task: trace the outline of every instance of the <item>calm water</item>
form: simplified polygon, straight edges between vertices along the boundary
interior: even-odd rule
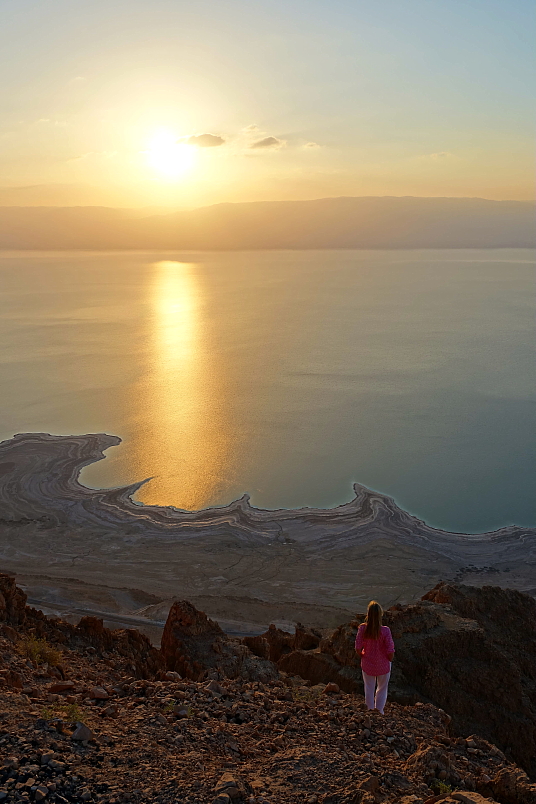
[[[536,524],[535,474],[536,409],[534,253],[526,250],[429,250],[156,254],[6,253],[0,257],[1,303],[0,318],[2,391],[1,438],[25,431],[64,433],[108,432],[122,436],[124,444],[109,451],[106,460],[84,471],[84,482],[95,487],[116,485],[154,476],[138,497],[145,502],[197,508],[229,502],[247,490],[258,507],[332,506],[350,499],[353,480],[394,496],[399,504],[433,524],[454,530],[477,531],[511,523]]]

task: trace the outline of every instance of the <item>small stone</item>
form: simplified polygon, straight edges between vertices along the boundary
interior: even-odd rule
[[[206,689],[210,691],[221,695],[225,692],[223,688],[216,680],[212,679],[206,685]]]
[[[167,671],[165,675],[165,679],[168,681],[177,681],[182,680],[182,678],[180,674],[174,671]]]
[[[90,728],[81,722],[76,722],[76,728],[71,737],[72,740],[84,742],[94,739],[94,735]]]
[[[47,796],[49,792],[48,788],[43,785],[39,785],[41,786],[38,786],[35,792],[35,801],[38,802],[43,801]]]
[[[318,800],[318,796],[315,794],[311,796],[310,796],[307,801],[307,804],[317,804]]]
[[[14,769],[12,770],[17,770],[19,767],[19,762],[17,757],[12,756],[5,759],[4,758],[3,765],[4,767]]]
[[[48,752],[41,755],[41,765],[47,765],[55,756],[54,752]]]
[[[215,792],[218,793],[225,791],[229,795],[233,795],[228,791],[231,789],[235,789],[238,793],[238,785],[234,777],[231,773],[227,772],[222,775],[219,780],[215,788]]]
[[[96,686],[92,688],[90,693],[90,697],[95,700],[105,700],[109,698],[109,693],[102,687]]]
[[[332,682],[329,682],[325,687],[323,691],[324,694],[334,693],[335,694],[340,692],[340,688],[339,687],[336,683]]]
[[[213,800],[213,804],[230,804],[231,800],[229,796],[225,793],[221,793],[217,795],[217,797]]]
[[[156,720],[159,724],[163,725],[167,725],[168,722],[165,716],[159,713],[156,718]]]
[[[80,799],[85,802],[91,800],[92,796],[90,791],[88,788],[84,788],[81,793],[80,795]]]
[[[75,683],[71,681],[60,681],[54,683],[48,688],[48,692],[52,694],[61,694],[74,689],[75,687]]]

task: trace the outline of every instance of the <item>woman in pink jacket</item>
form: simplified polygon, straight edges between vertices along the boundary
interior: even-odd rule
[[[394,644],[390,629],[386,626],[382,626],[383,611],[379,603],[372,601],[368,604],[367,614],[365,622],[359,626],[355,642],[355,650],[361,657],[361,665],[365,691],[365,700],[368,710],[376,709],[383,714],[387,695],[392,660],[394,655]]]

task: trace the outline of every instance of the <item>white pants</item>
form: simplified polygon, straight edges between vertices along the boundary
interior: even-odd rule
[[[390,673],[378,676],[371,676],[362,671],[363,681],[364,679],[365,699],[367,709],[378,709],[383,715],[387,696]]]

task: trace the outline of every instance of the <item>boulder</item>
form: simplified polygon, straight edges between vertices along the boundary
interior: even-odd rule
[[[213,621],[187,601],[174,601],[170,610],[163,633],[161,643],[161,654],[167,670],[178,672],[181,676],[195,680],[203,680],[209,671],[217,671],[221,677],[238,678],[259,681],[267,681],[277,677],[278,671],[270,661],[255,656],[246,645],[237,640],[227,637],[218,624]]]

